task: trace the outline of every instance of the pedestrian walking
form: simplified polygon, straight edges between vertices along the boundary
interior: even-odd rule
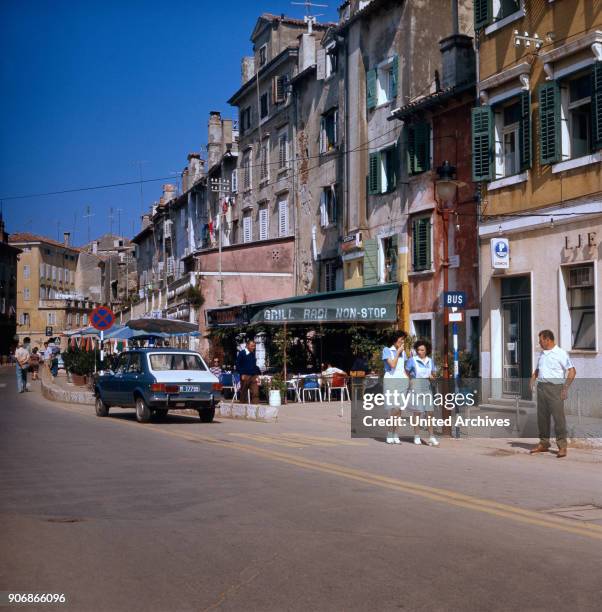
[[[259,387],[258,378],[260,371],[257,365],[255,352],[256,343],[252,340],[247,343],[246,347],[239,352],[236,361],[236,369],[241,379],[239,402],[243,403],[247,402],[250,394],[251,403],[255,404],[259,403]]]
[[[25,347],[23,343],[20,343],[15,352],[17,384],[17,389],[19,393],[27,392],[27,373],[29,366],[30,353]]]
[[[401,331],[394,334],[391,346],[383,348],[382,354],[382,358],[384,365],[383,390],[386,398],[397,389],[398,394],[403,394],[407,393],[409,380],[405,368],[405,362],[407,358],[404,347],[407,336],[405,332]],[[387,415],[393,417],[400,416],[401,412],[401,398],[399,398],[397,403],[390,399],[385,401],[385,408]],[[389,444],[400,444],[400,440],[397,432],[397,427],[389,427],[386,442]]]
[[[38,347],[36,345],[33,349],[29,359],[29,369],[32,375],[32,380],[38,380],[38,375],[40,360],[40,355],[38,351]]]
[[[430,342],[419,340],[412,345],[415,353],[406,363],[406,369],[410,378],[411,400],[410,404],[414,415],[414,444],[421,446],[422,442],[420,435],[421,421],[426,419],[429,437],[427,442],[429,446],[439,446],[439,442],[434,435],[432,420],[434,410],[432,398],[432,382],[435,378],[436,367],[430,355],[431,351]]]
[[[546,452],[550,449],[550,419],[554,420],[555,437],[558,448],[557,457],[562,458],[567,456],[567,432],[564,402],[567,398],[569,388],[576,376],[576,370],[567,352],[555,344],[555,336],[551,330],[542,330],[538,336],[542,352],[539,357],[537,367],[530,378],[530,388],[532,392],[537,383],[537,410],[538,426],[540,441],[529,453],[534,454]]]

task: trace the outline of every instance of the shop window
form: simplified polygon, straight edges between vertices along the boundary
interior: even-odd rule
[[[595,330],[595,304],[594,271],[593,264],[569,268],[568,301],[571,323],[571,339],[572,349],[594,350],[596,345]]]

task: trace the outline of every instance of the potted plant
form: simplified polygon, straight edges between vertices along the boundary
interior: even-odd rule
[[[269,380],[267,380],[262,383],[262,387],[265,394],[268,399],[270,405],[275,406],[280,406],[287,388],[286,382],[280,373],[275,375]]]

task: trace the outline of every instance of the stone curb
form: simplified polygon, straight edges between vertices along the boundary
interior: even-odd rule
[[[41,378],[40,376],[42,394],[45,398],[52,401],[85,405],[95,405],[95,398],[93,393],[87,390],[73,391],[63,389],[57,385],[52,381],[52,377],[45,367],[41,367]]]

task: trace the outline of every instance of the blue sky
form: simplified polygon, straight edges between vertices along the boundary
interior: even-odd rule
[[[264,11],[302,18],[305,9],[282,0],[211,2],[200,0],[161,2],[157,0],[106,0],[100,3],[86,0],[3,0],[0,7],[0,114],[3,123],[0,138],[0,196],[8,232],[30,231],[56,238],[64,231],[71,231],[76,245],[87,241],[86,207],[90,205],[93,215],[90,219],[92,237],[110,230],[110,207],[114,209],[113,231],[118,232],[119,215],[122,235],[138,231],[141,211],[139,185],[50,196],[13,199],[9,197],[138,180],[139,170],[136,160],[141,160],[144,179],[168,177],[184,168],[187,154],[207,143],[206,129],[209,110],[220,110],[225,117],[235,117],[235,111],[225,102],[240,85],[240,59],[252,50],[249,38],[258,16]],[[162,181],[143,184],[144,208],[160,197]],[[319,21],[336,20],[337,1],[315,11],[324,14]]]

